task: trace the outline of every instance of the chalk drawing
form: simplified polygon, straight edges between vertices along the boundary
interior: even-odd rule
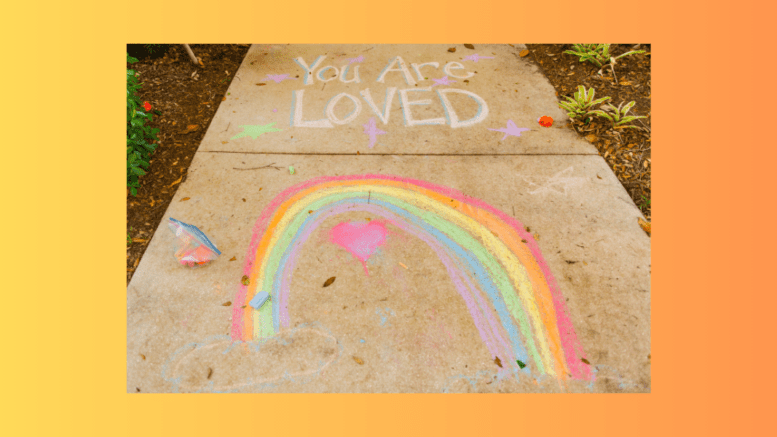
[[[326,107],[326,113],[330,121],[335,124],[341,125],[346,124],[354,120],[360,113],[363,108],[359,99],[346,93],[341,93],[330,99]],[[340,119],[335,115],[334,110],[338,102],[344,98],[348,98],[354,103],[354,109],[344,119]]]
[[[350,80],[346,80],[346,77],[350,67],[350,65],[346,65],[341,69],[340,80],[341,82],[346,83],[351,83],[353,82],[357,83],[361,83],[361,80],[359,74],[359,66],[357,65],[355,66],[354,73],[354,78]]]
[[[296,80],[296,78],[291,78],[289,74],[275,75],[267,74],[266,76],[267,80],[271,80],[275,82],[275,83],[279,83],[285,80]]]
[[[385,81],[385,76],[390,72],[401,72],[403,75],[406,82],[410,86],[416,86],[416,81],[412,77],[403,59],[399,56],[398,56],[389,62],[381,73],[376,81],[381,83]],[[396,64],[399,66],[396,68],[392,68]]]
[[[364,129],[364,133],[368,135],[370,139],[368,146],[369,148],[373,148],[377,140],[377,135],[384,135],[387,133],[382,130],[377,128],[376,123],[374,117],[371,117],[367,124],[363,125]]]
[[[448,76],[444,76],[443,78],[439,79],[432,79],[435,83],[430,87],[433,87],[439,85],[449,85],[456,82],[452,80],[448,79]]]
[[[467,375],[460,374],[448,377],[441,391],[444,393],[450,393],[454,384],[458,381],[462,380],[470,384],[470,387],[475,391],[477,382],[493,380],[498,383],[503,381],[510,373],[504,369],[493,371],[481,370],[473,374]],[[605,365],[595,364],[591,364],[592,376],[585,386],[578,388],[583,388],[591,392],[595,390],[594,383],[603,377],[602,372],[614,374],[618,382],[618,388],[622,390],[634,389],[646,391],[651,387],[645,384],[634,383],[623,377],[617,369]],[[536,385],[547,383],[558,383],[559,381],[548,377],[547,375],[529,376],[524,374],[516,376],[523,377],[529,377],[532,382]],[[567,391],[565,385],[556,385],[564,391]]]
[[[416,73],[419,81],[425,80],[424,77],[421,72],[421,68],[427,65],[430,65],[436,67],[434,68],[439,68],[439,63],[437,62],[429,62],[425,63],[419,64],[414,63],[410,64]]]
[[[467,79],[475,75],[473,72],[468,72],[463,76],[456,75],[452,70],[464,69],[465,67],[461,64],[457,62],[451,62],[446,64],[443,70],[446,75],[457,78],[462,79]]]
[[[313,72],[320,64],[324,60],[325,56],[318,56],[310,66],[306,64],[302,57],[299,57],[294,60],[305,72],[304,81],[304,85],[309,85],[314,83]]]
[[[453,89],[438,89],[436,91],[443,104],[446,118],[452,129],[453,128],[467,127],[482,122],[488,115],[489,111],[488,106],[484,100],[478,95],[465,90]],[[457,93],[466,95],[474,100],[478,105],[478,111],[474,117],[465,121],[460,121],[458,116],[447,96],[450,93]]]
[[[242,132],[229,139],[235,139],[244,137],[249,136],[253,139],[257,139],[261,135],[265,133],[283,131],[279,129],[271,127],[276,123],[272,123],[265,125],[241,125],[240,127],[244,129]]]
[[[522,132],[532,130],[528,128],[518,128],[512,120],[508,120],[506,128],[494,129],[487,129],[493,131],[497,131],[505,133],[505,135],[502,139],[503,142],[508,136],[513,136],[520,137]]]
[[[476,74],[467,70],[460,62],[448,62],[443,68],[445,77],[432,79],[433,83],[429,88],[417,88],[417,83],[406,63],[400,55],[389,60],[375,81],[383,84],[391,72],[400,73],[401,78],[411,88],[399,90],[405,126],[440,125],[448,123],[451,128],[468,127],[483,121],[488,116],[488,106],[483,98],[469,91],[450,88],[443,90],[437,90],[439,98],[445,112],[445,118],[435,118],[423,120],[414,120],[409,106],[433,104],[429,99],[410,101],[407,93],[427,91],[436,86],[449,86],[458,82],[452,78],[463,79],[472,78]],[[303,71],[305,85],[312,85],[317,77],[319,81],[326,83],[338,77],[342,83],[361,83],[358,64],[354,68],[353,79],[346,79],[351,64],[364,62],[363,56],[348,59],[349,63],[339,69],[331,65],[319,68],[326,56],[319,56],[309,66],[301,56],[293,60]],[[340,120],[332,116],[332,111],[327,109],[327,118],[314,121],[305,121],[302,116],[303,106],[303,94],[301,90],[292,94],[292,110],[289,124],[294,127],[327,128],[349,123],[359,116],[359,108],[350,116]],[[469,120],[461,121],[448,98],[448,93],[460,93],[472,98],[478,105],[477,115]],[[369,87],[359,93],[374,113],[384,124],[388,124],[392,101],[397,87],[387,87],[382,111],[371,96]],[[439,62],[410,63],[419,81],[428,80],[423,76],[422,68],[428,66],[439,68]],[[491,59],[472,54],[467,60]],[[330,70],[334,71],[333,75],[324,74]],[[400,79],[395,74],[392,78]]]
[[[380,326],[383,327],[392,324],[388,321],[389,317],[396,316],[395,312],[389,308],[377,308],[375,313],[378,317],[380,321]]]
[[[378,109],[370,93],[369,88],[362,90],[360,93],[365,100],[369,106],[374,112],[381,120],[385,124],[387,124],[389,119],[391,104],[397,89],[396,87],[388,87],[386,90],[386,95],[384,99],[384,106],[382,112]]]
[[[430,105],[432,100],[428,99],[413,101],[409,101],[408,94],[410,92],[432,92],[431,87],[426,88],[404,89],[399,91],[402,110],[405,123],[406,126],[425,125],[441,125],[446,123],[446,119],[441,117],[440,118],[421,120],[414,120],[412,114],[410,107],[412,105]]]
[[[585,178],[579,177],[567,177],[573,171],[573,167],[571,166],[557,173],[553,176],[549,178],[541,185],[537,183],[530,181],[527,177],[523,176],[524,181],[525,181],[532,186],[537,188],[528,192],[534,195],[538,194],[553,193],[560,194],[566,196],[569,188],[575,187],[581,185],[585,180]]]
[[[480,59],[494,59],[494,57],[487,57],[481,56],[477,54],[472,54],[474,55],[470,55],[464,58],[464,60],[470,60],[477,63]]]
[[[199,342],[190,343],[180,348],[170,356],[163,366],[162,377],[171,384],[173,392],[233,392],[249,386],[264,386],[285,381],[305,383],[315,378],[330,365],[338,359],[342,351],[342,346],[335,337],[319,324],[306,324],[268,338],[255,342],[234,341],[230,336],[213,336]],[[289,354],[294,357],[292,361],[293,367],[303,369],[295,372],[269,364],[253,366],[247,366],[248,373],[237,382],[219,379],[216,374],[212,380],[193,377],[192,373],[197,370],[199,363],[204,362],[213,369],[238,368],[240,363],[252,360],[269,363],[277,362],[281,354]],[[324,355],[319,358],[311,354],[302,359],[298,344],[306,344],[311,351]],[[307,336],[305,341],[294,343],[295,338]]]
[[[484,202],[449,188],[418,180],[386,175],[368,174],[314,178],[290,187],[270,202],[256,222],[242,272],[250,278],[249,286],[241,285],[233,303],[232,336],[235,341],[253,341],[271,337],[291,323],[289,308],[291,278],[305,243],[328,218],[352,211],[361,211],[382,219],[428,245],[437,255],[450,277],[452,285],[463,301],[492,360],[497,357],[513,371],[549,376],[560,381],[569,378],[587,380],[592,377],[591,368],[580,361],[585,355],[576,335],[561,292],[536,242],[515,219]],[[272,296],[271,303],[257,310],[242,307],[259,291],[266,291]],[[364,239],[365,245],[354,252],[364,259],[379,245],[380,237],[372,235]],[[516,359],[526,364],[520,370]]]
[[[372,220],[368,222],[350,221],[341,223],[332,228],[330,232],[330,241],[344,248],[353,256],[361,262],[364,267],[365,274],[369,275],[366,264],[367,259],[376,251],[376,249],[385,243],[388,232],[385,226],[385,222],[377,220]]]
[[[332,66],[326,66],[321,69],[317,72],[316,77],[322,82],[328,82],[337,78],[339,74],[339,70],[336,67]],[[330,69],[334,69],[334,76],[333,76],[329,78],[328,79],[323,77],[323,73]]]
[[[303,114],[303,102],[304,90],[293,90],[292,105],[292,111],[290,119],[290,126],[297,127],[331,128],[334,127],[328,118],[312,121],[304,121]]]

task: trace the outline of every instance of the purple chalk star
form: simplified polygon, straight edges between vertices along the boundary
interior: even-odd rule
[[[494,59],[494,57],[487,57],[481,56],[477,54],[472,54],[474,55],[470,55],[464,58],[464,60],[471,60],[475,62],[477,62],[481,59]]]
[[[376,123],[374,117],[371,117],[368,123],[363,125],[364,129],[364,133],[369,135],[370,139],[369,148],[374,147],[376,140],[377,135],[384,135],[387,133],[377,128]]]
[[[510,136],[514,136],[521,137],[521,132],[525,131],[529,131],[532,129],[524,128],[520,128],[516,126],[512,120],[508,120],[506,128],[498,129],[489,129],[487,130],[498,131],[505,133],[505,136],[501,139],[503,140]]]
[[[364,61],[364,59],[363,55],[361,55],[355,58],[348,58],[349,64],[356,63],[354,62],[360,63]]]
[[[296,78],[291,78],[290,79],[289,74],[275,75],[267,74],[267,80],[272,80],[278,83],[282,82],[284,80],[292,80]]]
[[[456,81],[448,79],[448,77],[446,76],[440,79],[431,79],[436,83],[431,87],[438,85],[450,85],[451,83],[455,83]]]

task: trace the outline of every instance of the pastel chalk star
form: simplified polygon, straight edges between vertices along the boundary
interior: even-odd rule
[[[477,54],[472,54],[474,55],[470,55],[464,58],[464,60],[469,60],[473,61],[477,63],[480,59],[494,59],[494,57],[487,57],[481,56]]]
[[[516,126],[512,120],[508,120],[506,128],[496,129],[489,129],[487,130],[498,131],[505,133],[505,136],[501,139],[503,140],[510,136],[514,136],[521,137],[521,132],[526,131],[532,130],[528,128],[520,128]]]
[[[365,56],[361,55],[355,58],[348,58],[349,64],[356,63],[360,63],[364,61],[364,57]]]
[[[377,135],[385,135],[387,132],[378,129],[376,125],[375,118],[371,117],[368,123],[363,125],[365,134],[369,135],[370,139],[369,148],[373,148],[377,139]]]
[[[276,123],[271,123],[267,125],[240,125],[245,130],[230,139],[235,139],[244,137],[249,136],[256,140],[260,135],[269,132],[273,132],[282,131],[281,129],[277,129],[272,127]]]
[[[438,85],[449,85],[456,82],[455,80],[451,80],[446,76],[440,79],[432,79],[435,84],[431,87]]]
[[[277,83],[279,83],[283,81],[284,80],[292,80],[296,79],[294,78],[289,77],[289,74],[275,75],[267,74],[267,80],[271,80]]]
[[[580,185],[584,183],[585,179],[581,177],[569,177],[573,171],[573,167],[570,167],[557,173],[552,177],[547,179],[544,184],[537,183],[530,181],[525,175],[523,178],[528,184],[537,188],[528,192],[531,194],[555,193],[566,196],[568,193],[569,189]]]

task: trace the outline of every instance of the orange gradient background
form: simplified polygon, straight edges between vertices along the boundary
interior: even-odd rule
[[[764,336],[774,324],[775,286],[761,276],[774,268],[775,233],[766,224],[774,215],[775,132],[773,125],[775,58],[767,36],[774,33],[775,4],[750,0],[726,3],[705,1],[459,1],[333,2],[302,0],[294,2],[73,2],[9,3],[0,15],[3,48],[0,81],[3,87],[2,233],[2,357],[3,435],[82,436],[360,435],[366,437],[389,435],[631,435],[765,435],[766,419],[773,411],[775,340]],[[652,394],[633,395],[267,395],[241,394],[163,395],[126,393],[125,171],[125,44],[130,43],[185,43],[652,43],[653,214],[652,261]]]

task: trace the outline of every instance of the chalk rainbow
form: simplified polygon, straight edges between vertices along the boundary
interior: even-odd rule
[[[290,281],[300,250],[314,231],[329,217],[349,211],[364,211],[382,218],[426,243],[436,252],[468,309],[483,341],[493,358],[499,357],[503,366],[519,370],[518,360],[527,366],[522,371],[564,379],[592,379],[591,369],[581,361],[584,355],[567,312],[565,302],[535,240],[518,221],[489,205],[453,189],[418,180],[386,175],[368,174],[312,179],[289,188],[272,200],[256,222],[243,273],[250,278],[250,286],[241,286],[233,307],[232,338],[237,341],[256,341],[273,336],[279,329],[290,325],[288,310]],[[271,296],[270,304],[255,310],[247,304],[257,291],[267,291]]]

